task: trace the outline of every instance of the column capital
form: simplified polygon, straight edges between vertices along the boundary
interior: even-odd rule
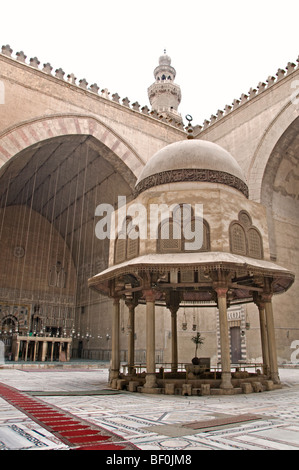
[[[146,289],[142,291],[145,298],[146,302],[155,302],[157,293],[156,292],[155,290],[151,289]]]
[[[265,301],[261,294],[254,293],[253,297],[254,303],[255,303],[259,310],[264,310],[265,306]]]
[[[270,303],[272,300],[273,294],[268,292],[263,292],[261,295],[261,301],[263,304],[268,303]]]
[[[136,298],[132,298],[134,299],[126,300],[125,303],[129,310],[133,310],[137,307],[138,303],[138,300]]]
[[[213,287],[214,291],[217,293],[217,297],[226,297],[227,295],[228,290],[228,286],[225,286],[221,284],[216,283]]]
[[[263,300],[258,300],[260,301],[256,301],[255,303],[259,310],[260,312],[260,310],[264,310],[265,308],[265,301]]]
[[[179,309],[179,304],[168,304],[168,302],[166,306],[169,311],[170,311],[171,315],[172,316],[176,316],[177,313]]]
[[[113,299],[113,304],[115,305],[119,304],[120,300],[120,297],[118,296],[114,296]]]
[[[262,293],[260,295],[261,300],[264,302],[269,303],[272,301],[273,293],[273,279],[267,278],[265,278],[264,281],[264,289]]]
[[[170,311],[172,316],[176,314],[179,308],[181,299],[180,293],[177,291],[170,291],[172,292],[167,292],[166,297],[166,306]]]

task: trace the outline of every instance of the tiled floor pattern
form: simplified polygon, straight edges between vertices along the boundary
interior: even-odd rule
[[[268,402],[265,410],[264,403],[260,406],[255,395],[245,403],[233,403],[226,399],[217,403],[212,399],[199,400],[193,397],[170,400],[165,396],[158,398],[135,396],[131,398],[128,407],[128,396],[121,395],[105,399],[97,397],[81,398],[64,398],[60,405],[63,409],[67,410],[107,429],[116,432],[142,449],[161,450],[182,449],[180,450],[211,449],[272,449],[279,448],[299,449],[299,406],[294,406],[292,411],[288,409],[288,402],[293,400],[289,390],[288,397],[283,397],[280,402],[275,396],[273,402]],[[218,417],[238,415],[247,413],[248,409],[252,414],[257,413],[259,417],[264,416],[264,419],[221,428],[223,429],[204,432],[189,429],[182,426],[187,422],[198,420],[213,420]],[[298,392],[294,394],[294,400],[298,399]],[[53,401],[49,396],[47,402]]]
[[[109,433],[113,433],[142,450],[160,451],[179,450],[240,450],[299,450],[299,370],[280,370],[281,378],[287,385],[281,390],[245,395],[192,397],[160,395],[132,394],[125,392],[114,394],[107,394],[107,369],[68,371],[58,370],[44,371],[30,370],[26,371],[2,369],[0,373],[0,382],[32,394],[39,394],[34,398],[46,406],[57,407],[64,412],[86,422],[92,427],[103,429]],[[1,400],[0,407],[0,442],[5,435],[5,446],[9,448],[29,448],[33,446],[45,449],[68,448],[65,444],[57,439],[57,435],[51,433],[12,406]],[[215,423],[227,418],[248,414],[256,416],[256,420],[222,425],[208,429],[192,429],[186,425],[190,422],[215,420]],[[36,444],[26,438],[27,433],[33,440],[37,439]],[[73,396],[65,395],[69,391]],[[44,397],[40,395],[49,392]]]
[[[112,450],[116,451],[133,448],[130,444],[123,442],[115,444],[115,441],[123,441],[119,437],[97,426],[91,426],[90,423],[83,421],[53,405],[47,405],[41,401],[24,393],[0,383],[0,397],[15,407],[35,422],[42,428],[48,431],[56,437],[56,443],[62,445],[63,443],[69,448],[77,450]],[[30,433],[14,424],[11,425],[7,424],[2,430],[2,441],[0,436],[0,448],[9,450],[9,442],[13,440],[13,434],[23,449],[22,441],[25,441],[25,447],[28,448],[30,442],[32,448],[43,447],[43,443],[36,436],[32,436]],[[39,434],[44,436],[40,431]]]

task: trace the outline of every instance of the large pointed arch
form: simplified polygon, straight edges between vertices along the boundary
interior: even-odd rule
[[[93,137],[110,151],[107,155],[110,161],[114,159],[113,163],[116,168],[125,172],[128,182],[133,189],[136,179],[139,175],[144,165],[144,163],[140,156],[119,136],[107,126],[92,116],[76,115],[55,115],[40,118],[20,124],[20,125],[8,130],[0,136],[0,167],[26,148],[55,137],[77,135],[88,135]]]
[[[20,123],[0,135],[0,239],[6,255],[12,262],[6,265],[13,270],[8,283],[0,285],[1,297],[15,305],[28,304],[28,323],[34,310],[38,308],[46,328],[63,328],[65,323],[69,335],[73,325],[85,332],[102,327],[106,330],[110,327],[105,314],[109,307],[108,303],[98,309],[87,285],[87,279],[107,267],[109,255],[108,251],[109,239],[99,240],[95,233],[97,204],[105,203],[117,207],[118,196],[132,197],[136,179],[144,165],[137,152],[116,133],[93,116],[73,115],[54,115]],[[73,267],[73,276],[71,279],[69,265],[62,263],[66,258],[64,253],[68,253]],[[71,306],[67,304],[69,296],[64,291],[69,284],[73,298]],[[55,233],[63,243],[54,245]],[[43,228],[43,223],[49,227],[49,235]],[[18,250],[23,250],[24,257],[18,256]],[[39,284],[45,279],[45,288]],[[34,248],[29,250],[29,240]],[[79,347],[75,342],[74,349]]]
[[[277,143],[286,130],[299,118],[299,110],[297,106],[290,101],[273,120],[265,132],[258,146],[249,169],[247,177],[249,189],[249,198],[258,202],[261,202],[262,184],[267,165],[273,151]]]

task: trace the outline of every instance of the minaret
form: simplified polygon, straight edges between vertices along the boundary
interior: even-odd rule
[[[166,54],[166,50],[164,50],[164,54],[159,59],[159,64],[154,71],[155,82],[148,88],[148,97],[153,111],[157,111],[161,115],[167,118],[170,118],[176,122],[182,123],[182,118],[178,111],[178,107],[181,101],[181,87],[174,83],[174,81],[176,74],[176,70],[171,65],[171,58]]]

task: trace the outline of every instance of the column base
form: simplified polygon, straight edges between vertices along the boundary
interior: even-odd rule
[[[146,380],[144,386],[144,388],[150,389],[153,388],[157,388],[156,374],[154,373],[147,373],[146,376]]]
[[[109,379],[110,385],[114,379],[115,380],[119,378],[119,370],[110,369],[109,374]]]
[[[144,386],[140,388],[142,393],[151,394],[161,394],[162,392],[162,388],[154,387],[156,388],[148,388]]]
[[[222,372],[221,377],[221,381],[220,388],[223,389],[229,389],[233,388],[233,386],[231,382],[231,372]]]
[[[145,383],[143,387],[141,387],[141,391],[142,393],[155,394],[159,394],[162,392],[162,388],[159,388],[157,382],[155,373],[147,373],[146,375],[146,379]]]
[[[281,383],[278,373],[273,373],[271,374],[270,372],[270,378],[273,382],[275,384],[281,384]]]

